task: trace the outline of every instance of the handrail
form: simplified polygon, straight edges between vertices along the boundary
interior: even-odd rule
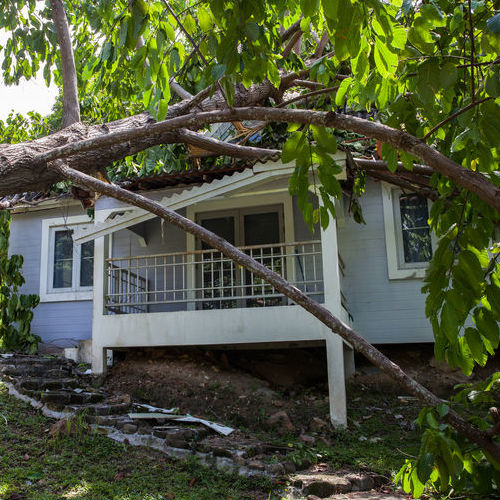
[[[219,250],[213,249],[201,249],[203,250],[186,251],[172,252],[168,253],[152,254],[107,258],[105,260],[110,263],[123,260],[166,257],[171,257],[181,255],[188,255],[208,253],[214,252],[221,253]],[[278,243],[261,245],[240,246],[236,247],[241,250],[249,250],[271,248],[282,247],[311,244],[320,244],[322,240],[307,240],[309,241],[287,242],[282,242]]]

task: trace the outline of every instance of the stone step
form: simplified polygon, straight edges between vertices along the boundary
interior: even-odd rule
[[[66,405],[71,404],[91,404],[100,402],[105,398],[105,394],[94,392],[76,392],[70,389],[66,390],[62,389],[63,390],[49,390],[41,393],[40,398],[42,402],[47,403]]]
[[[69,388],[77,388],[81,386],[81,383],[78,379],[69,377],[65,378],[53,378],[31,377],[29,378],[24,378],[18,381],[14,384],[18,390],[23,390],[23,389],[35,391],[55,390]]]
[[[78,414],[85,413],[90,416],[113,416],[122,415],[130,412],[132,407],[130,403],[111,403],[101,402],[103,403],[80,405],[69,405],[65,406],[64,411],[70,411],[74,412]]]
[[[6,365],[4,364],[19,366],[44,366],[48,367],[71,366],[73,362],[64,358],[57,357],[19,356],[15,356],[8,358],[0,358],[0,364]]]
[[[55,378],[68,377],[71,373],[71,368],[67,366],[46,365],[42,364],[38,365],[33,364],[23,365],[4,365],[0,368],[3,375],[14,377],[38,377]]]

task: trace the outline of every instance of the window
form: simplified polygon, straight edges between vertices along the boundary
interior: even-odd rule
[[[399,189],[384,183],[382,187],[386,244],[389,279],[420,278],[424,276],[426,267],[432,256],[432,237],[428,223],[429,209],[428,200],[423,196],[413,193],[406,193]]]
[[[40,289],[41,301],[86,300],[92,299],[94,247],[94,240],[80,244],[75,244],[73,240],[73,233],[76,225],[82,225],[89,222],[88,216],[77,216],[63,219],[47,219],[42,222],[42,247]]]

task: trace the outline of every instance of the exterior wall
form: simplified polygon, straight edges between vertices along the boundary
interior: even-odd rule
[[[41,253],[42,219],[64,217],[85,214],[79,205],[71,205],[52,209],[32,211],[12,214],[10,249],[10,254],[22,254],[24,258],[23,272],[26,282],[20,292],[29,294],[40,294],[40,267],[46,263],[41,263]],[[92,300],[84,301],[70,301],[41,303],[34,309],[34,318],[32,324],[32,332],[42,337],[43,343],[59,347],[74,346],[79,340],[91,338],[92,326]]]
[[[425,316],[425,296],[420,291],[422,284],[422,279],[399,279],[389,280],[388,275],[381,184],[368,180],[365,194],[360,201],[366,225],[358,224],[350,217],[346,215],[344,224],[339,229],[339,252],[345,264],[345,276],[343,280],[343,290],[347,300],[349,311],[353,319],[353,328],[369,341],[376,344],[391,343],[433,342],[432,328]]]

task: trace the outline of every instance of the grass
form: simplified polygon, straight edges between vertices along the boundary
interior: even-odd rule
[[[277,487],[270,480],[243,478],[200,466],[194,461],[174,461],[160,453],[116,442],[97,434],[83,434],[77,438],[54,439],[48,436],[48,430],[54,421],[43,416],[29,406],[7,395],[6,388],[0,384],[0,499],[108,499],[268,499],[279,498]],[[410,427],[419,410],[412,400],[406,403],[393,396],[358,387],[349,387],[349,430],[332,431],[325,436],[328,440],[327,444],[318,439],[315,445],[307,446],[299,442],[297,436],[280,436],[276,433],[257,435],[267,442],[290,448],[287,459],[303,466],[315,462],[328,463],[332,469],[370,470],[389,477],[400,468],[407,456],[417,455],[419,444],[419,433]],[[312,415],[326,402],[311,406]],[[305,422],[311,415],[304,415]]]
[[[97,434],[84,435],[77,439],[73,438],[55,439],[48,436],[47,432],[54,421],[44,417],[29,406],[7,395],[5,387],[0,384],[0,499],[38,499],[142,499],[146,500],[177,499],[256,499],[278,498],[272,493],[273,485],[269,480],[244,478],[199,466],[195,461],[173,461],[161,454],[148,450],[118,443]]]

